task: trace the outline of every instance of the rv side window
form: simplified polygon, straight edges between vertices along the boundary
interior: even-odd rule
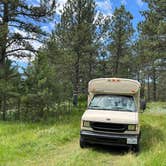
[[[126,111],[135,112],[136,110],[136,108],[133,96],[114,95],[98,95],[94,96],[94,97],[89,105],[89,109],[100,110],[104,110],[121,111]]]

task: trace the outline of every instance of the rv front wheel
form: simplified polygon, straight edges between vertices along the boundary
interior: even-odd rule
[[[83,138],[81,136],[80,139],[80,146],[81,148],[85,148],[87,145]]]
[[[137,144],[132,146],[132,151],[136,152],[137,154],[140,150],[140,146],[139,143]]]

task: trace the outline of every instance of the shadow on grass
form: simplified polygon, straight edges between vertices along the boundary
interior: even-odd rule
[[[95,144],[88,146],[92,148],[92,150],[97,151],[103,153],[109,153],[113,155],[124,155],[129,152],[129,147],[117,146],[112,146],[108,145],[110,146],[102,145]]]
[[[146,124],[141,127],[142,135],[141,133],[140,148],[140,152],[136,155],[138,155],[143,152],[148,151],[158,144],[159,143],[164,141],[164,135],[162,131],[158,128],[152,127],[154,126],[148,125]],[[126,147],[115,146],[111,146],[101,145],[94,144],[92,145],[88,146],[92,148],[92,150],[104,153],[110,153],[116,155],[123,155],[129,152],[131,152],[131,148],[126,146]]]

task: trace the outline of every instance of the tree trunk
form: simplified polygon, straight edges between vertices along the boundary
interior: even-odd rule
[[[142,81],[141,86],[141,90],[140,94],[141,98],[144,98],[145,96],[145,82],[143,78],[142,80],[141,83]]]
[[[106,64],[105,60],[103,60],[102,65],[102,73],[105,78],[106,75]]]
[[[19,97],[18,102],[18,108],[17,119],[20,120],[20,111],[21,101]]]
[[[6,3],[8,2],[4,3],[4,11],[2,20],[2,24],[0,26],[0,38],[1,36],[0,43],[0,69],[2,72],[1,79],[5,79],[5,66],[6,50],[7,41],[8,31],[8,3]],[[2,99],[2,110],[3,114],[2,116],[3,120],[6,120],[6,94],[3,94]]]
[[[117,77],[119,73],[119,61],[120,59],[122,46],[121,45],[121,29],[118,36],[118,43],[116,56],[115,67],[115,73],[114,73],[116,76]]]
[[[7,37],[8,35],[8,16],[9,18],[8,13],[8,3],[6,3],[8,2],[4,3],[4,11],[3,15],[2,22],[0,25],[0,69],[4,69],[6,54]]]
[[[74,85],[74,94],[78,95],[79,87],[80,71],[80,56],[78,52],[76,61],[75,66],[75,72]]]
[[[118,75],[119,61],[119,55],[120,57],[119,52],[120,51],[119,48],[118,48],[116,56],[115,66],[115,70],[114,74],[117,76]]]
[[[6,95],[4,93],[3,98],[2,111],[3,113],[2,118],[5,122],[6,118]]]
[[[153,72],[152,70],[153,74],[153,100],[156,101],[157,99],[157,92],[156,79],[156,70],[154,66],[153,68]]]
[[[150,77],[148,73],[147,86],[147,96],[149,102],[150,100]]]
[[[89,62],[88,65],[89,63],[89,68],[88,73],[89,71],[88,78],[89,76],[88,81],[89,83],[89,80],[93,79],[92,78],[92,64],[93,64],[92,60],[93,62],[92,57],[92,53],[90,56]]]

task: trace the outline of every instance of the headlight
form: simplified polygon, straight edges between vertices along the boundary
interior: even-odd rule
[[[88,121],[83,121],[83,127],[90,127],[90,122]]]
[[[136,129],[136,125],[132,124],[130,125],[128,125],[128,130],[133,131],[137,130]]]

